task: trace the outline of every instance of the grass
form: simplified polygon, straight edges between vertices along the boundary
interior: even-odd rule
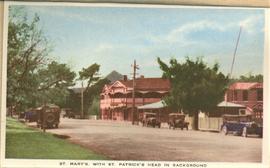
[[[7,117],[6,134],[6,158],[10,158],[33,159],[70,159],[74,160],[78,159],[83,160],[103,160],[107,157],[100,155],[96,154],[89,150],[85,149],[78,145],[69,143],[68,141],[54,137],[53,134],[40,132],[36,129],[30,128],[14,119],[8,118]]]

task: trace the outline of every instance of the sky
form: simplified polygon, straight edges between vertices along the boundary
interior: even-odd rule
[[[25,9],[29,15],[36,13],[40,16],[40,25],[45,35],[50,41],[53,47],[51,54],[57,61],[68,64],[76,73],[94,63],[101,64],[100,75],[105,76],[113,70],[115,70],[124,75],[131,76],[132,69],[131,65],[135,59],[139,66],[138,75],[143,75],[146,77],[160,77],[162,72],[159,68],[157,61],[157,56],[168,63],[172,57],[180,61],[184,61],[187,55],[191,58],[202,57],[205,62],[210,66],[217,62],[220,66],[220,69],[223,73],[228,74],[232,63],[233,54],[240,27],[242,25],[242,30],[234,67],[233,76],[245,75],[250,73],[255,74],[263,74],[264,25],[264,10],[260,9],[204,8],[165,8],[103,7],[31,6],[26,6]]]

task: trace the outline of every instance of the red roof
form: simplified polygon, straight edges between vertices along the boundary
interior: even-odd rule
[[[263,84],[262,83],[254,82],[237,82],[235,83],[231,85],[230,85],[229,89],[242,90],[246,90],[254,88],[263,88]]]
[[[136,85],[135,86],[137,90],[154,91],[169,91],[170,89],[170,81],[168,79],[158,78],[137,78],[135,81]],[[127,80],[125,81],[123,80],[118,81],[120,82],[127,87],[132,87],[133,85],[133,81],[131,80]]]

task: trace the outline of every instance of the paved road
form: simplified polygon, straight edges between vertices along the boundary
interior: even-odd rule
[[[98,153],[103,154],[114,160],[152,160],[175,161],[196,161],[219,162],[261,162],[262,150],[262,139],[253,137],[246,138],[230,135],[226,136],[218,133],[211,132],[171,130],[167,128],[163,127],[159,129],[132,125],[128,122],[104,121],[68,119],[62,119],[60,125],[59,129],[51,129],[46,131],[57,134],[70,136],[69,141],[79,144],[84,147],[92,150]]]

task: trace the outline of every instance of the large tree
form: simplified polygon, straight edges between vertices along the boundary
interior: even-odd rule
[[[95,93],[92,93],[90,90],[91,86],[93,86],[98,82],[100,78],[98,73],[99,71],[100,65],[99,65],[95,63],[86,68],[84,68],[80,71],[79,72],[79,80],[83,81],[87,81],[87,84],[83,92],[83,112],[81,117],[83,118],[85,114],[88,110],[91,104],[93,99],[93,94],[95,97]]]
[[[169,65],[165,64],[159,57],[157,60],[163,73],[163,77],[169,79],[171,82],[171,90],[169,96],[165,97],[165,101],[171,109],[178,112],[182,111],[195,117],[194,118],[195,129],[198,129],[198,115],[199,111],[212,111],[221,100],[222,102],[228,81],[228,77],[227,77],[219,71],[219,67],[217,63],[212,67],[207,66],[207,64],[200,58],[193,60],[187,57],[184,63],[182,63],[173,58],[170,61]]]
[[[49,56],[51,48],[46,37],[39,25],[39,16],[35,14],[30,17],[25,12],[23,7],[17,7],[13,6],[9,8],[8,42],[7,52],[8,56],[7,61],[7,106],[11,107],[15,107],[20,110],[24,110],[26,108],[36,106],[43,102],[62,103],[64,98],[67,87],[72,86],[75,75],[67,65],[58,63],[52,60]]]
[[[23,8],[17,7],[10,7],[9,10],[8,38],[8,45],[7,52],[8,56],[7,61],[7,102],[8,106],[15,106],[29,104],[33,103],[28,99],[34,96],[35,90],[38,86],[38,82],[36,80],[36,71],[48,62],[48,54],[50,50],[48,43],[48,41],[43,34],[40,28],[38,26],[39,18],[36,14],[30,21]]]
[[[39,93],[39,102],[40,100],[42,104],[44,100],[47,103],[53,103],[62,106],[66,106],[66,97],[67,97],[69,93],[68,91],[68,87],[75,85],[74,80],[76,76],[76,73],[72,71],[71,70],[66,64],[62,64],[55,62],[57,61],[53,61],[46,66],[48,67],[38,70],[37,75],[38,73],[39,86],[37,90]]]

